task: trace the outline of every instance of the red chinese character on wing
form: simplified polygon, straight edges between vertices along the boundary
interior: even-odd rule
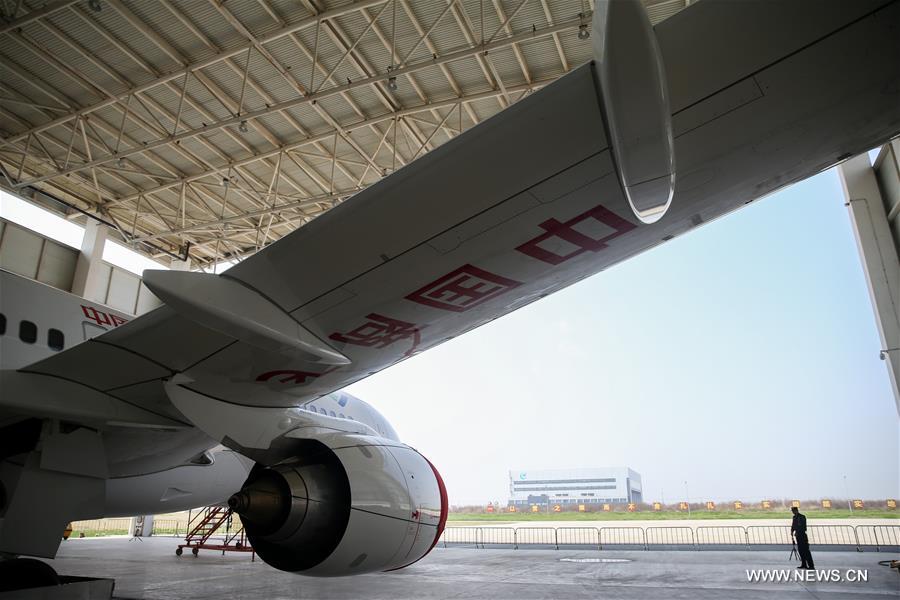
[[[597,252],[607,247],[607,242],[636,228],[635,225],[602,206],[599,205],[569,220],[562,223],[552,218],[540,224],[545,233],[515,248],[520,252],[552,265],[557,265],[588,251]],[[599,238],[591,234],[601,233]]]
[[[346,333],[332,333],[329,338],[336,341],[366,347],[384,348],[400,340],[412,340],[412,347],[404,354],[407,356],[411,355],[420,343],[420,329],[415,324],[372,313],[366,316],[367,322],[360,326]]]
[[[439,309],[457,312],[463,312],[490,300],[522,284],[521,283],[486,271],[482,269],[466,264],[407,296],[409,300]]]
[[[306,383],[307,379],[312,378],[317,378],[323,374],[297,370],[276,370],[260,374],[256,379],[257,382],[264,382],[279,376],[278,383],[292,383],[301,384]]]

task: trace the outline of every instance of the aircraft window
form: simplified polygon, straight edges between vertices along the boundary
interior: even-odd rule
[[[320,414],[327,415],[327,411],[325,409],[321,408],[319,410]]]
[[[336,417],[336,415],[334,411],[329,411],[330,416],[332,417]]]
[[[52,350],[61,351],[64,347],[64,334],[60,330],[56,329],[49,329],[48,334],[48,345]]]
[[[343,413],[339,413],[339,417],[343,419],[345,418],[345,415]]]
[[[6,330],[6,317],[1,312],[0,315],[0,335],[1,335],[5,334]]]
[[[31,344],[35,343],[37,336],[37,327],[33,322],[27,321],[21,321],[19,328],[19,337],[23,342]]]

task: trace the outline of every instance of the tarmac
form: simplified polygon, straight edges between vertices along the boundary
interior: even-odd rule
[[[159,600],[180,599],[274,600],[292,598],[365,599],[546,599],[550,598],[597,599],[739,599],[776,598],[832,600],[847,599],[862,600],[900,597],[900,573],[877,563],[898,556],[882,552],[819,552],[815,557],[819,572],[829,574],[833,568],[841,580],[817,581],[749,582],[747,569],[783,569],[793,574],[797,563],[782,551],[658,551],[526,550],[437,547],[431,554],[408,568],[396,572],[327,579],[310,578],[277,571],[247,554],[200,551],[199,556],[175,556],[176,538],[153,537],[136,542],[127,538],[90,538],[65,541],[56,559],[49,561],[60,574],[115,578],[114,598]],[[856,570],[867,573],[868,582],[847,581],[848,570],[857,578]]]

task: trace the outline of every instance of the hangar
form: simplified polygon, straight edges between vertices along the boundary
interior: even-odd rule
[[[61,522],[92,513],[149,514],[161,500],[174,504],[190,486],[230,505],[257,528],[253,545],[267,562],[283,570],[316,575],[340,575],[406,567],[433,548],[446,522],[447,494],[436,466],[401,442],[378,411],[340,388],[700,225],[782,186],[887,142],[898,132],[896,2],[781,4],[779,21],[805,24],[796,31],[773,30],[749,3],[732,5],[733,15],[709,1],[567,2],[552,0],[415,2],[403,0],[145,3],[126,0],[3,2],[0,178],[3,189],[84,225],[87,233],[75,258],[40,239],[33,276],[3,274],[4,334],[3,408],[5,477],[0,553],[53,556]],[[896,250],[896,196],[873,191],[874,171],[846,171],[848,202],[866,199],[866,209],[853,212],[885,343],[882,352],[897,381]],[[106,238],[117,240],[172,268],[129,283],[101,261]],[[20,249],[35,246],[33,234],[5,225],[3,264],[26,265]],[[893,141],[881,163],[888,193],[897,152]],[[32,299],[44,268],[45,281],[82,299],[43,289],[40,303]],[[60,507],[46,500],[48,485],[71,489]],[[22,312],[38,305],[48,316],[41,329]],[[371,461],[398,466],[371,482]],[[37,529],[25,517],[39,508],[46,516]],[[79,310],[75,325],[48,321]],[[697,47],[685,42],[712,31]],[[101,360],[103,373],[83,368]],[[371,498],[351,492],[375,488]],[[849,69],[865,56],[867,68]]]
[[[83,224],[83,210],[103,219],[110,235],[163,262],[189,257],[192,268],[209,270],[218,261],[239,261],[356,193],[589,60],[593,49],[587,33],[592,14],[590,3],[541,0],[511,3],[492,2],[332,1],[175,2],[71,1],[52,2],[31,11],[21,2],[0,30],[4,77],[2,161],[5,187]],[[685,0],[647,3],[650,20],[656,23],[684,8]]]

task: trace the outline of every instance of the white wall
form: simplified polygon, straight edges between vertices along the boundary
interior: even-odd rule
[[[78,255],[78,250],[53,240],[27,228],[0,218],[0,268],[47,284],[65,291],[71,291]],[[104,261],[102,265],[104,285],[89,300],[131,314],[140,314],[158,306],[159,302],[142,283],[139,275]]]

